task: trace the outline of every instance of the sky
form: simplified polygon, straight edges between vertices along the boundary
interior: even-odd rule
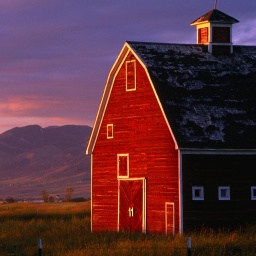
[[[37,124],[43,127],[69,124],[93,126],[106,82],[108,74],[123,46],[126,41],[158,42],[173,43],[196,43],[195,27],[189,26],[191,22],[214,8],[215,0],[82,0],[0,0],[0,134],[7,130],[17,127]],[[217,0],[217,9],[241,21],[233,26],[233,43],[237,45],[256,45],[256,0]]]

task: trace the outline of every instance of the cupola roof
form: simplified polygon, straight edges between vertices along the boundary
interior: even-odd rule
[[[231,24],[237,23],[240,22],[236,19],[216,9],[214,9],[201,16],[189,24],[192,25],[197,25],[197,24],[209,22],[214,23]]]

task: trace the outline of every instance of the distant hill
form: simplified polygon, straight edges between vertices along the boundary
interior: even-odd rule
[[[32,198],[37,199],[41,199],[41,191],[44,190],[50,195],[64,197],[67,188],[72,187],[74,190],[72,198],[77,197],[90,197],[90,157],[85,154],[86,147],[89,139],[92,128],[88,126],[70,125],[43,128],[37,125],[31,125],[12,129],[0,134],[0,199],[4,199],[9,196],[18,199],[27,199]]]

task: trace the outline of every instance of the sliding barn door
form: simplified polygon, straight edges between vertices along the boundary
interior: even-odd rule
[[[119,231],[128,232],[145,232],[145,179],[136,179],[132,180],[119,180]]]

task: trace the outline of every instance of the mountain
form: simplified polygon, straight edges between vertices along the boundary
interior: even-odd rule
[[[37,125],[30,125],[25,127],[15,128],[0,134],[0,199],[4,199],[9,196],[18,199],[26,199],[30,198],[37,199],[42,199],[41,191],[43,190],[53,197],[57,195],[64,198],[67,188],[73,188],[74,191],[72,197],[90,197],[90,157],[85,154],[86,147],[89,139],[92,128],[88,126],[76,125],[54,126],[43,128]]]

